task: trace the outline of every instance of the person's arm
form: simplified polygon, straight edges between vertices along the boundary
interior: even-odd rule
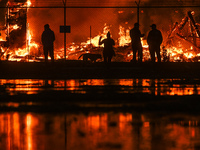
[[[144,37],[145,35],[146,34],[141,34],[141,31],[140,33],[140,37]]]
[[[53,31],[53,41],[55,41],[55,35]]]
[[[103,36],[100,36],[99,41],[99,45],[102,45],[104,43],[101,41],[102,37]]]
[[[147,37],[147,43],[149,46],[150,43],[150,31]]]
[[[43,32],[41,38],[42,44],[44,44],[44,36]]]
[[[160,31],[160,45],[161,45],[163,40],[162,33]]]
[[[115,45],[115,41],[113,39],[113,47]]]

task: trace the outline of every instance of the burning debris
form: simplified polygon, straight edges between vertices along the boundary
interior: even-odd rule
[[[165,43],[168,48],[168,57],[172,57],[169,59],[172,61],[187,61],[185,62],[192,61],[199,61],[200,52],[199,54],[200,46],[200,33],[199,29],[200,25],[196,23],[193,17],[194,13],[193,11],[189,11],[188,10],[186,18],[185,16],[180,23],[176,22],[169,33],[167,37],[166,43]],[[188,23],[188,27],[189,28],[185,27]]]

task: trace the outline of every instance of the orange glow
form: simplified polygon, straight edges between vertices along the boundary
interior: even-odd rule
[[[132,114],[120,114],[119,117],[120,122],[131,122],[132,120]]]
[[[144,124],[144,127],[149,127],[150,125],[150,123],[148,122],[144,122],[143,126]]]
[[[88,120],[87,123],[88,121],[88,126],[94,129],[99,129],[100,125],[100,116],[98,115],[96,116],[90,116],[86,119]]]
[[[32,150],[32,136],[31,132],[32,134],[31,130],[32,120],[32,116],[29,114],[27,114],[26,119],[26,123],[27,129],[26,127],[27,131],[27,148],[28,150]]]
[[[13,116],[13,123],[14,137],[15,140],[14,141],[15,144],[14,145],[18,147],[20,147],[20,129],[19,118],[19,114],[18,113],[14,113]]]
[[[118,11],[119,14],[124,13],[124,11]]]
[[[7,115],[7,121],[8,119],[7,124],[7,132],[8,138],[7,139],[8,149],[10,150],[11,148],[11,139],[12,141],[10,134],[11,136],[11,117],[8,113]]]
[[[191,136],[194,137],[195,137],[195,129],[193,128],[191,132]]]
[[[119,126],[121,131],[125,130],[126,128],[127,123],[132,122],[132,114],[119,114]]]
[[[67,87],[70,87],[67,89],[71,90],[75,90],[76,86],[77,86],[75,80],[70,80],[66,81],[66,83]]]

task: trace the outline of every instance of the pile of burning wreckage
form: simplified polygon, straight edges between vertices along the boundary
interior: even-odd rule
[[[32,42],[29,26],[27,22],[27,13],[31,2],[25,0],[18,2],[7,2],[7,8],[5,26],[0,28],[1,32],[0,45],[0,56],[1,60],[12,61],[33,62],[37,62],[44,61],[42,50],[42,46],[33,41]],[[188,11],[186,16],[182,20],[180,23],[176,22],[170,30],[162,45],[161,50],[162,62],[196,62],[200,61],[200,55],[199,51],[200,47],[200,32],[199,30],[200,24],[196,23],[193,17],[194,13],[193,11]],[[98,45],[99,37],[106,38],[106,33],[110,30],[109,26],[105,25],[102,33],[94,37],[90,37],[88,41],[79,44],[73,43],[67,44],[66,51],[66,58],[70,60],[77,60],[81,54],[86,53],[97,53],[102,54],[103,47]],[[113,58],[113,61],[123,62],[127,62],[131,61],[132,57],[132,50],[130,45],[131,41],[129,34],[130,29],[126,29],[119,25],[119,37],[116,44],[115,49],[116,57]],[[150,56],[147,43],[145,39],[142,39],[143,51],[143,61],[150,61]],[[64,59],[64,48],[56,49],[54,54],[57,61]],[[3,39],[3,33],[5,33],[5,37]]]

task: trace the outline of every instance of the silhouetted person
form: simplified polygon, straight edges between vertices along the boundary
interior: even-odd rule
[[[138,51],[138,61],[142,62],[143,55],[142,53],[143,47],[142,49],[141,38],[142,37],[145,35],[143,33],[142,35],[139,29],[139,23],[135,23],[134,26],[135,27],[130,30],[131,44],[132,42],[133,57],[133,62],[136,62],[136,55]]]
[[[160,31],[156,29],[156,25],[154,24],[153,23],[150,27],[153,29],[149,32],[147,39],[147,42],[149,46],[150,56],[151,54],[151,61],[154,62],[155,62],[155,53],[156,53],[158,61],[159,62],[161,62],[160,50],[160,46],[163,40],[163,39],[162,35]]]
[[[107,38],[101,41],[101,37],[102,38],[100,35],[99,41],[99,45],[100,45],[104,44],[104,48],[103,53],[104,61],[107,66],[109,66],[111,62],[112,57],[116,55],[115,54],[113,47],[115,44],[114,40],[110,37],[110,32],[107,33]]]
[[[44,30],[42,34],[42,40],[44,55],[45,57],[45,61],[47,64],[48,60],[48,53],[49,53],[51,58],[51,62],[54,62],[54,47],[55,35],[53,31],[49,28],[49,24],[45,24],[47,25],[44,25]]]

